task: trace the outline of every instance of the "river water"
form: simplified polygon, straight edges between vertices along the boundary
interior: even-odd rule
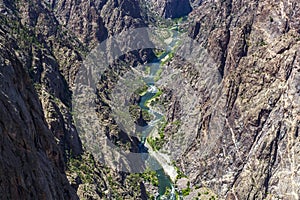
[[[177,40],[177,32],[173,32],[172,37],[172,41],[169,45],[168,49],[160,56],[151,63],[147,64],[147,67],[150,67],[149,73],[144,78],[144,82],[147,84],[148,88],[147,92],[140,98],[139,105],[140,108],[146,110],[153,115],[153,119],[145,125],[142,129],[141,140],[140,138],[141,143],[139,144],[140,152],[144,153],[148,152],[146,146],[145,148],[145,143],[147,138],[153,129],[157,126],[159,122],[163,120],[164,116],[150,107],[148,107],[146,103],[156,95],[159,91],[155,84],[155,78],[157,75],[158,71],[162,69],[162,59],[170,53],[175,45]],[[156,196],[156,200],[161,200],[165,199],[172,200],[176,200],[175,189],[172,182],[170,178],[164,171],[164,170],[158,161],[150,155],[146,158],[150,168],[156,171],[157,176],[159,184],[158,193]],[[169,187],[169,194],[164,195],[168,189]]]

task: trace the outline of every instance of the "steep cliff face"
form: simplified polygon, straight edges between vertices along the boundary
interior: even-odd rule
[[[1,33],[0,37],[1,45],[1,49],[0,58],[1,62],[0,74],[1,78],[0,85],[0,122],[1,152],[0,156],[1,160],[0,164],[1,172],[1,199],[78,199],[75,191],[69,184],[64,171],[65,166],[61,151],[57,145],[52,131],[48,129],[41,104],[28,73],[22,56],[22,49],[17,45],[21,45],[15,35],[10,32],[12,24],[5,21],[1,15]],[[1,8],[3,12],[11,13],[13,10]],[[17,19],[9,18],[5,18],[11,22]]]
[[[300,26],[299,22],[300,12],[299,7],[296,2],[250,1],[229,1],[206,1],[191,13],[189,23],[193,23],[189,30],[190,37],[197,41],[197,46],[205,50],[199,51],[198,57],[195,61],[200,66],[183,63],[179,58],[174,60],[170,65],[181,70],[183,76],[188,78],[186,88],[190,87],[197,97],[193,106],[187,108],[188,99],[194,97],[187,93],[178,98],[175,90],[168,94],[173,97],[168,99],[170,103],[168,121],[180,120],[181,124],[177,132],[173,132],[171,126],[167,128],[171,137],[168,144],[173,152],[174,158],[190,179],[193,187],[208,187],[218,194],[220,198],[235,199],[254,199],[275,198],[298,199],[300,194],[299,187],[299,160],[297,155],[299,151],[299,68]],[[178,143],[183,136],[187,139],[179,145],[180,153],[173,151]],[[193,115],[185,112],[184,108],[190,109]],[[179,87],[182,83],[178,82],[174,88]],[[207,69],[204,75],[202,69]],[[210,73],[211,67],[215,70]],[[212,75],[216,77],[213,82]],[[190,197],[198,194],[192,193]]]
[[[151,10],[156,13],[160,16],[164,18],[179,18],[188,15],[192,10],[192,8],[189,0],[159,0],[157,1],[154,0],[147,2],[150,6]]]
[[[142,189],[132,187],[142,181],[138,178],[129,179],[125,184],[122,175],[101,165],[83,149],[75,126],[72,114],[71,89],[75,75],[85,56],[91,48],[111,35],[132,27],[138,27],[146,25],[140,17],[137,1],[109,1],[105,4],[98,1],[87,3],[79,1],[50,1],[18,1],[12,2],[4,1],[1,5],[1,69],[1,105],[1,134],[2,140],[1,167],[2,175],[1,188],[4,199],[68,199],[87,198],[99,199],[104,198],[124,198],[128,195],[140,198]],[[134,53],[136,62],[139,52]],[[72,185],[67,180],[65,170]]]
[[[71,92],[68,86],[71,82],[77,67],[79,66],[82,59],[81,53],[87,48],[78,40],[74,38],[68,31],[61,26],[55,17],[50,11],[47,5],[40,1],[36,1],[26,2],[20,1],[15,4],[15,9],[12,11],[16,13],[17,18],[11,20],[9,15],[4,15],[7,21],[6,23],[10,25],[9,33],[13,34],[16,38],[17,43],[20,48],[20,54],[22,57],[22,62],[29,72],[40,98],[44,110],[45,116],[48,126],[58,140],[65,157],[72,151],[74,155],[79,155],[82,151],[79,137],[72,121],[71,110]],[[7,6],[14,3],[8,3]]]
[[[66,1],[51,1],[50,5],[54,12],[60,24],[76,35],[83,43],[93,47],[105,39],[109,36],[120,32],[129,28],[135,28],[145,26],[145,22],[141,18],[141,11],[139,3],[137,0],[130,1],[128,0],[114,0],[102,1],[98,0],[88,1],[81,1],[70,0]]]

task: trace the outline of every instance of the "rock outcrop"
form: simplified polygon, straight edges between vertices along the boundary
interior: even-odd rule
[[[7,26],[12,26],[1,21],[1,34],[0,39],[1,43],[0,64],[1,62],[0,73],[1,78],[0,85],[0,141],[1,151],[0,155],[1,185],[0,190],[2,199],[78,199],[76,192],[70,185],[65,174],[65,167],[63,155],[54,138],[54,134],[48,127],[44,115],[43,109],[20,53],[20,49],[17,45],[17,39],[9,33]],[[10,10],[5,11],[10,12]]]
[[[72,95],[71,88],[78,70],[81,65],[85,55],[96,45],[111,35],[116,34],[126,29],[145,26],[144,22],[141,18],[138,1],[108,1],[104,3],[100,1],[89,2],[79,1],[45,1],[37,0],[28,2],[22,1],[5,1],[0,5],[1,35],[1,92],[1,145],[2,149],[1,156],[1,197],[5,199],[70,199],[87,198],[99,199],[104,198],[125,198],[129,195],[137,199],[145,195],[139,187],[134,187],[142,181],[139,177],[131,178],[124,182],[126,175],[122,175],[102,165],[98,162],[83,149],[74,121],[72,110]],[[127,55],[132,62],[145,61],[147,57],[139,58],[140,54],[146,56],[148,51],[140,50]],[[70,182],[66,179],[66,172]]]
[[[170,136],[169,143],[165,145],[165,150],[169,150],[190,180],[194,188],[205,187],[212,189],[222,199],[270,199],[274,198],[285,199],[298,199],[300,194],[299,179],[299,142],[299,73],[300,26],[298,21],[300,16],[300,9],[296,2],[251,1],[229,1],[205,1],[190,14],[189,23],[193,23],[189,30],[190,37],[197,41],[196,47],[202,47],[193,64],[187,64],[177,59],[171,62],[171,66],[180,69],[183,77],[187,78],[185,83],[186,93],[180,96],[181,90],[174,90],[170,93],[172,97],[167,98],[168,118],[170,122],[178,120],[182,123],[176,132],[169,131]],[[182,88],[181,82],[172,81],[173,88]],[[195,100],[191,106],[187,106],[192,98]],[[185,137],[184,143],[179,139]]]

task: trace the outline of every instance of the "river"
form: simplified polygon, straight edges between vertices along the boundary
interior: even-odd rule
[[[172,37],[172,41],[169,43],[168,47],[162,55],[161,55],[151,63],[147,64],[148,70],[148,74],[144,78],[144,82],[147,84],[148,88],[147,92],[142,96],[140,98],[139,104],[138,104],[140,108],[145,110],[149,112],[149,113],[153,115],[153,119],[149,122],[142,128],[142,132],[140,140],[141,141],[139,145],[140,151],[144,153],[149,151],[149,157],[145,158],[148,162],[149,167],[155,171],[159,182],[158,193],[156,196],[156,200],[161,200],[165,199],[172,200],[176,200],[176,191],[173,185],[172,181],[169,176],[165,173],[164,169],[159,161],[153,156],[152,156],[150,151],[145,146],[145,144],[149,135],[158,124],[163,120],[164,116],[160,113],[155,110],[150,106],[146,103],[153,98],[159,91],[155,84],[158,71],[162,70],[163,64],[162,60],[172,52],[177,41],[177,32],[173,31]],[[167,195],[166,193],[167,189],[169,190]],[[178,191],[179,195],[182,192]]]

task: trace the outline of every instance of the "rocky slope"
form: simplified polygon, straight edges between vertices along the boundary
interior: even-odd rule
[[[87,3],[79,1],[55,1],[51,2],[38,0],[29,2],[23,1],[9,2],[5,1],[1,3],[1,66],[1,86],[1,103],[1,135],[2,139],[1,166],[2,175],[1,190],[8,196],[1,196],[5,199],[68,199],[87,198],[99,199],[104,198],[125,198],[129,195],[137,198],[141,198],[142,187],[136,187],[141,181],[140,177],[128,177],[128,181],[124,181],[123,175],[108,169],[99,163],[83,149],[74,122],[72,110],[71,89],[76,73],[84,58],[91,48],[111,35],[118,33],[131,27],[146,26],[140,15],[137,1],[110,1],[104,2],[98,1]],[[139,61],[139,53],[147,54],[147,51],[132,52],[133,62]],[[70,184],[66,178],[67,173]]]
[[[1,44],[1,70],[0,108],[1,116],[0,121],[1,126],[0,130],[1,144],[1,160],[0,164],[1,174],[1,199],[78,199],[75,191],[69,184],[65,174],[65,166],[61,150],[55,141],[54,134],[49,128],[44,116],[43,109],[33,85],[33,82],[29,75],[20,46],[22,45],[11,31],[13,21],[18,20],[12,17],[3,19],[1,13],[1,34],[0,38]],[[6,9],[1,9],[2,13],[12,13],[9,7]]]
[[[190,14],[189,23],[194,24],[190,27],[189,35],[196,43],[193,47],[195,57],[192,63],[187,64],[178,58],[169,64],[181,71],[181,77],[170,82],[173,86],[165,86],[166,95],[164,100],[168,111],[168,142],[164,149],[171,154],[191,182],[192,192],[188,197],[195,197],[201,188],[208,188],[222,199],[299,199],[299,148],[299,67],[300,27],[299,23],[300,11],[296,1],[291,2],[255,1],[205,1]],[[188,88],[183,92],[177,89],[182,87]],[[175,121],[180,122],[179,128],[174,125]]]

